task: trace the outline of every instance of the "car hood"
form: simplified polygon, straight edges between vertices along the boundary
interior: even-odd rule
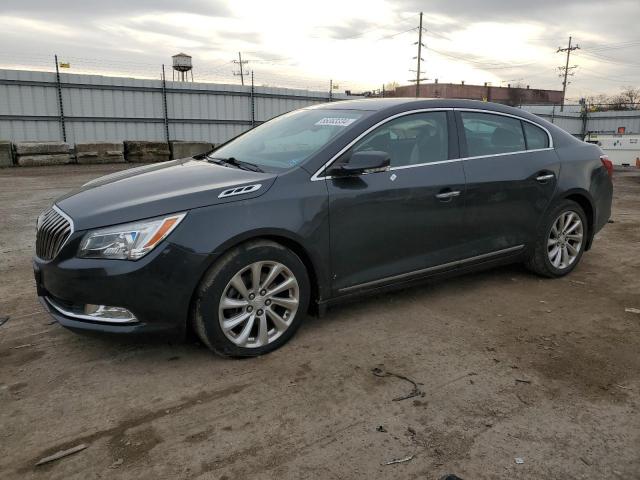
[[[212,205],[254,198],[263,194],[270,188],[276,178],[275,174],[248,171],[192,159],[184,159],[144,166],[114,173],[92,181],[56,200],[56,205],[73,219],[75,231],[82,230],[132,221]],[[232,188],[259,184],[260,187],[250,192],[219,198],[220,194]]]

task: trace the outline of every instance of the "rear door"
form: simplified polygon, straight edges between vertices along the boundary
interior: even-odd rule
[[[335,163],[348,162],[351,153],[362,150],[373,150],[389,152],[392,167],[386,171],[345,178],[331,178],[329,169],[327,179],[330,207],[331,266],[333,274],[334,294],[338,295],[397,281],[420,274],[419,270],[457,260],[464,255],[464,172],[459,158],[453,111],[430,111],[405,115],[391,120],[368,133],[344,153]]]
[[[553,195],[560,169],[559,160],[552,146],[552,140],[549,133],[538,125],[515,116],[493,112],[470,110],[457,110],[456,117],[460,134],[462,155],[466,157],[464,164],[467,185],[466,196],[466,223],[469,234],[469,256],[495,252],[507,249],[515,249],[530,242],[534,237],[539,222]]]

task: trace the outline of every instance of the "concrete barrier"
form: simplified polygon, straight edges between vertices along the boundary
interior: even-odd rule
[[[0,141],[0,168],[13,166],[13,150],[12,143],[8,141]]]
[[[128,162],[139,163],[150,163],[168,161],[170,158],[170,151],[169,144],[165,142],[141,141],[124,141],[125,153],[125,157]]]
[[[76,143],[76,156],[78,164],[93,164],[116,163],[121,163],[125,162],[124,153],[124,144],[121,142],[92,142],[88,143]]]
[[[69,154],[71,150],[70,144],[63,142],[17,142],[15,145],[17,155],[37,155],[60,154]]]
[[[50,154],[48,155],[26,155],[18,156],[18,165],[23,167],[36,166],[40,166],[61,165],[74,163],[71,155],[67,154]]]
[[[171,157],[173,159],[177,159],[186,158],[210,151],[213,147],[213,143],[204,142],[182,141],[170,141]]]
[[[71,153],[71,148],[69,144],[64,142],[20,142],[15,145],[17,164],[21,166],[40,166],[57,165],[74,163],[74,159]]]

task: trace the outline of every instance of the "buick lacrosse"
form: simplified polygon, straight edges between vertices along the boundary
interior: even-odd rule
[[[554,125],[524,111],[493,103],[438,99],[370,99],[330,103],[290,112],[264,123],[204,155],[126,170],[94,180],[60,198],[38,218],[34,264],[38,297],[60,324],[76,331],[183,335],[191,328],[211,350],[226,356],[254,356],[276,349],[290,339],[308,313],[323,313],[328,305],[363,294],[395,288],[435,276],[444,276],[511,262],[523,262],[530,270],[545,277],[560,277],[572,271],[610,217],[612,196],[612,164],[597,146],[581,142]]]

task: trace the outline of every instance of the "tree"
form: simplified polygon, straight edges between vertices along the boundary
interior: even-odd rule
[[[395,89],[399,86],[400,86],[398,82],[397,81],[393,81],[384,85],[384,87],[385,91],[390,92],[395,91]]]
[[[620,94],[615,97],[620,103],[625,104],[631,109],[634,109],[640,106],[640,88],[629,86],[623,88]]]
[[[609,96],[602,94],[594,96],[588,97],[585,99],[590,111],[621,110],[629,110],[640,109],[640,87],[627,86],[622,88],[621,92],[618,94]]]

